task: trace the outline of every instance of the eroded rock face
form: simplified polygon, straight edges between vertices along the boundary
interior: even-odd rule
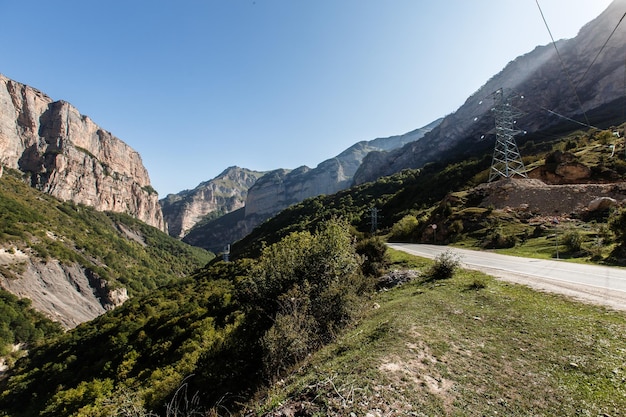
[[[40,91],[0,75],[0,164],[30,174],[32,186],[61,199],[91,206],[102,211],[124,212],[164,231],[165,225],[156,192],[151,186],[149,177],[139,154],[125,143],[100,127],[67,102],[54,101]]]
[[[106,282],[91,271],[76,264],[63,264],[54,260],[44,262],[22,252],[14,250],[10,252],[0,248],[0,265],[8,269],[19,270],[19,277],[6,276],[0,273],[0,287],[20,297],[29,298],[32,302],[33,308],[44,313],[53,320],[57,321],[67,328],[72,328],[83,322],[90,320],[123,303],[129,298],[125,288],[109,289]]]

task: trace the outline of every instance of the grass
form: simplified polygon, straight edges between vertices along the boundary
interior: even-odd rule
[[[626,408],[626,315],[599,307],[578,303],[560,296],[536,292],[526,287],[499,281],[478,272],[461,270],[452,279],[426,283],[417,281],[376,295],[358,326],[313,356],[282,383],[273,387],[262,406],[257,408],[258,413],[297,402],[311,415],[355,415],[476,416],[492,415],[523,416],[535,415],[572,416],[621,415]],[[392,252],[396,267],[408,265],[426,268],[431,262]]]

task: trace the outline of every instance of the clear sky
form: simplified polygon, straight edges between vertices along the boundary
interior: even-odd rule
[[[232,165],[261,170],[315,166],[357,142],[405,133],[455,111],[468,97],[513,59],[551,41],[535,0],[43,0],[0,0],[0,73],[43,91],[55,100],[65,100],[139,152],[160,197],[197,186]],[[555,39],[574,37],[584,24],[596,17],[610,4],[610,0],[538,0]]]

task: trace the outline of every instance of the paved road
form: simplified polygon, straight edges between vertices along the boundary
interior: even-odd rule
[[[479,270],[504,280],[524,284],[539,289],[564,294],[582,300],[608,306],[617,309],[626,310],[626,269],[622,268],[578,264],[564,261],[532,259],[498,254],[485,251],[475,251],[444,246],[412,244],[391,243],[390,247],[423,257],[434,258],[442,252],[449,251],[459,256],[464,268]]]

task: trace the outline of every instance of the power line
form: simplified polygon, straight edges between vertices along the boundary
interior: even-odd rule
[[[561,64],[562,69],[566,76],[582,112],[588,125],[591,123],[589,121],[579,96],[577,92],[576,88],[573,83],[572,78],[567,69],[560,53],[548,24],[538,0],[535,0],[540,13],[544,23],[552,41],[554,47],[559,60]]]
[[[613,30],[597,54],[594,59],[581,78],[576,85],[576,89],[577,88],[586,76],[589,71],[605,48],[608,43],[617,30],[619,26],[623,20],[626,16],[626,11],[622,16]]]

